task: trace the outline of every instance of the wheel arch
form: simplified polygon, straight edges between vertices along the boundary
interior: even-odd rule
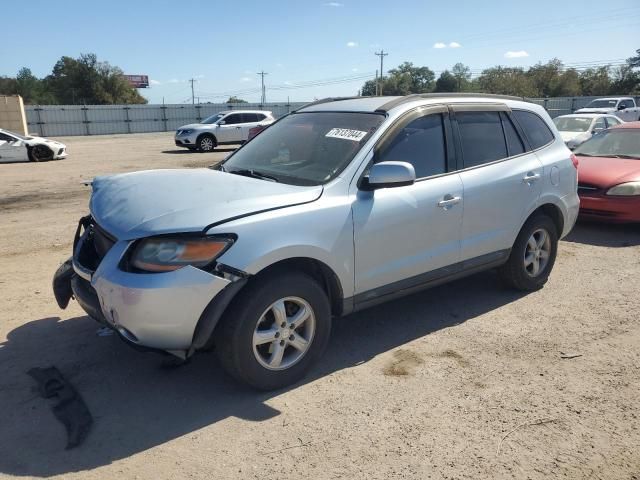
[[[536,214],[542,213],[551,218],[557,228],[557,232],[559,239],[562,234],[564,227],[565,220],[561,209],[556,205],[552,203],[544,203],[535,209],[526,219],[525,223]]]
[[[207,136],[212,138],[214,142],[214,146],[217,146],[218,142],[217,137],[211,132],[207,131],[199,134],[196,139],[196,145],[198,145],[200,141],[203,137]]]

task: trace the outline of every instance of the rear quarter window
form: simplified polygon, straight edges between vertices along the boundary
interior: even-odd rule
[[[555,137],[545,121],[536,114],[528,111],[518,110],[513,110],[512,114],[523,130],[530,144],[532,149],[537,149],[551,143]]]

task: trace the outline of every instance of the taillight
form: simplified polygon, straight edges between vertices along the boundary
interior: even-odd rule
[[[576,169],[578,169],[579,161],[576,155],[575,154],[571,154],[570,158],[571,158],[573,165]]]

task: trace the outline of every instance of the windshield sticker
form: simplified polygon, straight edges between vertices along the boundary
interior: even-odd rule
[[[333,128],[325,135],[326,137],[343,139],[350,140],[358,142],[362,140],[367,134],[368,132],[349,129],[339,128]]]

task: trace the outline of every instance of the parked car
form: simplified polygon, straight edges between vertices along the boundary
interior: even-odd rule
[[[635,99],[632,97],[612,97],[610,98],[602,98],[593,100],[584,108],[578,109],[575,113],[580,114],[591,113],[608,114],[612,114],[624,121],[636,121],[640,119],[640,108],[637,107]]]
[[[640,122],[630,122],[621,124],[595,136],[577,148],[574,152],[579,160],[579,181],[578,192],[581,200],[580,211],[581,217],[608,222],[640,222]]]
[[[268,127],[268,125],[259,125],[254,127],[249,130],[248,139],[246,140],[250,140],[262,131]]]
[[[565,115],[554,118],[553,121],[560,133],[567,146],[572,150],[595,134],[613,126],[620,125],[623,121],[613,115],[591,114],[573,114],[569,115]]]
[[[59,305],[64,309],[72,294],[90,316],[118,332],[124,340],[137,346],[163,350],[184,358],[213,344],[227,372],[258,389],[276,389],[297,381],[321,355],[327,344],[333,318],[486,269],[497,268],[507,285],[526,291],[542,288],[554,265],[559,240],[572,229],[579,210],[576,163],[543,107],[508,97],[454,94],[335,99],[312,103],[276,122],[213,169],[156,170],[99,177],[93,181],[89,215],[80,220],[72,256],[54,276],[54,291]]]
[[[0,162],[34,161],[34,162],[50,160],[56,160],[66,158],[67,154],[66,145],[59,142],[36,136],[24,136],[17,133],[2,129],[0,129]]]
[[[191,124],[180,127],[175,133],[175,145],[203,152],[211,151],[219,145],[244,143],[248,138],[250,129],[257,126],[268,125],[276,121],[271,111],[249,110],[235,110],[222,112],[211,116],[197,124]]]

